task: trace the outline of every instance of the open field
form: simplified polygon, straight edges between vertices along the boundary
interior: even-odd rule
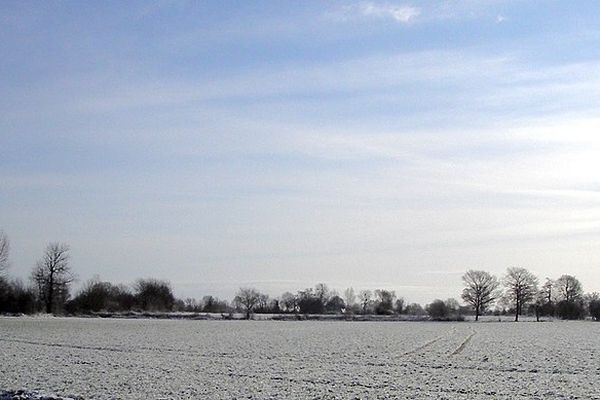
[[[336,398],[533,399],[600,398],[600,324],[589,322],[508,323],[354,322],[202,321],[87,319],[68,318],[0,318],[0,389],[37,389],[47,392],[98,399],[187,398],[299,398]]]

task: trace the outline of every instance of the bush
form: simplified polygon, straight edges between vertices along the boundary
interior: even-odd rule
[[[589,306],[589,310],[590,314],[594,320],[599,321],[600,321],[600,300],[591,300]]]
[[[145,311],[171,311],[175,303],[175,299],[169,282],[155,279],[139,279],[135,285],[135,297],[138,307]]]
[[[0,276],[0,313],[5,313],[18,314],[22,313],[29,314],[35,312],[36,302],[35,292],[30,288],[25,287],[21,282],[17,280],[10,282]]]
[[[66,311],[70,313],[84,313],[104,311],[114,312],[121,311],[129,311],[134,307],[136,300],[134,296],[127,287],[120,285],[114,285],[108,282],[103,282],[96,280],[89,280],[86,284],[77,294],[74,298],[65,305]]]
[[[444,319],[448,318],[450,314],[450,311],[445,302],[436,298],[431,304],[427,305],[426,310],[430,317],[435,320]]]
[[[556,311],[558,316],[563,319],[568,320],[572,320],[583,319],[585,315],[585,310],[583,304],[579,302],[575,301],[569,301],[563,300],[558,303],[556,307]]]

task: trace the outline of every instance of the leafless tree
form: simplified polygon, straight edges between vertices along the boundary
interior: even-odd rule
[[[171,311],[175,303],[175,297],[172,291],[171,285],[168,281],[151,278],[146,278],[144,279],[138,279],[134,285],[135,296],[138,307],[146,311]]]
[[[552,279],[548,278],[547,277],[545,282],[542,286],[540,290],[540,298],[544,300],[545,303],[552,303],[554,299],[555,295],[554,291],[555,283]]]
[[[74,275],[69,264],[69,246],[62,243],[49,243],[41,260],[38,261],[32,273],[32,278],[38,289],[40,298],[44,303],[46,312],[51,314],[54,310],[56,305],[59,300],[66,300],[69,286],[74,280]]]
[[[281,303],[286,311],[288,312],[292,312],[296,313],[298,310],[298,297],[290,292],[286,292],[281,295]]]
[[[369,305],[371,301],[372,296],[372,292],[369,290],[361,290],[359,293],[359,298],[363,314],[366,314],[367,310],[367,308]]]
[[[395,304],[396,313],[401,314],[404,312],[405,308],[405,300],[403,297],[400,297],[396,300]]]
[[[347,313],[351,313],[356,300],[356,297],[354,289],[351,286],[344,291],[344,298],[345,302],[346,310]]]
[[[0,276],[8,268],[9,264],[9,256],[10,244],[8,238],[3,231],[0,231]]]
[[[515,321],[518,321],[519,317],[523,310],[523,306],[536,299],[538,279],[530,272],[527,269],[519,267],[514,267],[512,268],[508,268],[504,279],[505,293],[507,300],[514,305],[515,313]]]
[[[496,277],[484,271],[474,270],[469,270],[463,275],[462,279],[466,287],[464,288],[461,296],[463,300],[474,308],[475,312],[475,320],[477,321],[482,312],[484,312],[487,307],[494,303],[496,299],[500,296],[499,287],[499,283]]]
[[[322,307],[324,308],[326,304],[331,296],[331,295],[330,291],[328,287],[325,283],[319,283],[315,285],[315,295],[318,299],[320,302]]]
[[[375,298],[376,296],[375,305],[375,312],[378,314],[389,314],[393,313],[394,303],[396,296],[395,291],[392,291],[383,289],[375,290]]]
[[[250,319],[250,316],[260,299],[261,294],[256,290],[252,288],[240,288],[236,295],[233,302],[242,307],[246,315],[246,319]]]
[[[581,284],[579,280],[575,277],[571,275],[563,275],[555,281],[555,290],[559,299],[564,301],[571,302],[581,299],[583,295],[583,289]]]

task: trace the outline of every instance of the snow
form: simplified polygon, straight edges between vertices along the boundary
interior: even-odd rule
[[[556,399],[575,398],[600,399],[600,324],[588,321],[570,322],[475,322],[452,323],[418,322],[220,321],[90,319],[64,318],[0,318],[0,389],[26,389],[94,399],[195,398],[227,399],[236,398],[266,399],[347,398],[468,399]]]

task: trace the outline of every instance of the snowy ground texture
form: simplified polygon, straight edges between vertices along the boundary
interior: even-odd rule
[[[351,398],[460,399],[600,399],[600,322],[481,322],[444,323],[426,322],[196,321],[53,318],[26,318],[0,318],[0,390],[24,389],[90,399],[168,399],[191,398],[229,399],[346,399]]]
[[[34,392],[22,390],[15,391],[0,391],[0,400],[82,400],[78,397],[60,397],[52,395],[48,395],[37,392]]]

